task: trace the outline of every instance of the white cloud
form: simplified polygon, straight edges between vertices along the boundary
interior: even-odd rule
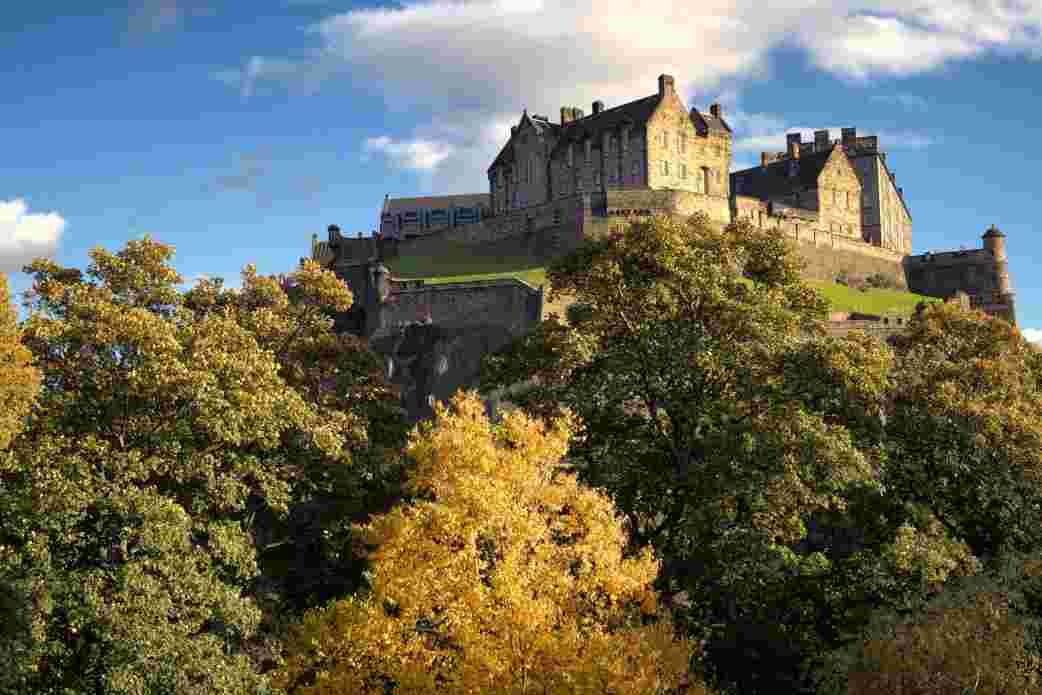
[[[364,157],[368,158],[372,153],[379,153],[386,157],[392,164],[396,168],[423,172],[435,169],[452,154],[453,148],[449,143],[425,140],[396,141],[387,136],[369,137],[364,144]]]
[[[870,96],[870,101],[886,104],[899,106],[908,110],[921,111],[927,110],[928,106],[928,102],[923,97],[912,94],[898,93],[896,94],[875,94]]]
[[[1030,342],[1042,345],[1042,329],[1030,328],[1022,328],[1021,332],[1025,339]]]
[[[506,138],[485,142],[484,135],[516,120],[522,108],[554,118],[560,106],[575,105],[585,109],[597,98],[610,107],[654,92],[659,73],[673,74],[684,97],[697,93],[701,109],[711,100],[704,95],[769,74],[771,50],[783,46],[803,50],[817,66],[851,80],[865,80],[877,75],[903,75],[939,68],[951,60],[1013,50],[1042,57],[1042,4],[1037,0],[869,0],[791,0],[766,4],[759,0],[648,0],[640,4],[625,0],[576,0],[568,3],[539,0],[404,0],[402,4],[337,13],[308,28],[320,47],[306,59],[251,57],[241,69],[214,73],[215,78],[235,85],[246,99],[262,86],[305,85],[311,90],[333,75],[350,74],[353,83],[382,97],[389,111],[423,110],[430,118],[409,134],[374,134],[374,141],[384,137],[403,167],[450,174],[451,190],[484,190],[486,165]],[[765,137],[782,130],[730,109],[728,119],[742,136]],[[462,169],[473,158],[476,168]]]
[[[66,224],[65,220],[57,212],[41,213],[29,213],[27,204],[22,198],[8,201],[0,201],[0,272],[19,272],[24,265],[41,256],[51,256],[55,252]]]

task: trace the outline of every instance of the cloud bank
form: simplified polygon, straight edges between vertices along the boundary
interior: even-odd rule
[[[26,202],[22,198],[8,201],[0,200],[0,272],[11,273],[20,272],[23,266],[40,256],[52,256],[56,250],[67,222],[57,212],[41,213],[30,213]]]
[[[770,51],[780,48],[800,50],[819,69],[855,82],[879,76],[902,76],[940,69],[953,61],[993,54],[1019,54],[1042,58],[1042,3],[1037,0],[900,0],[823,2],[803,0],[764,4],[761,0],[648,0],[640,4],[622,0],[578,0],[566,3],[543,0],[407,0],[399,5],[354,10],[330,16],[307,29],[319,44],[313,55],[303,59],[249,57],[241,68],[214,73],[217,78],[235,86],[246,99],[262,87],[314,87],[333,76],[347,73],[383,97],[390,111],[421,107],[433,117],[410,134],[375,133],[363,146],[371,153],[380,151],[404,170],[430,171],[432,161],[444,181],[466,181],[467,189],[484,190],[484,170],[522,108],[554,118],[559,106],[576,105],[588,111],[591,100],[602,99],[608,107],[655,92],[657,74],[672,73],[683,95],[712,93],[727,81],[768,76]],[[731,112],[729,116],[737,122],[755,122],[758,116]],[[760,130],[738,134],[762,138],[784,129]],[[485,140],[490,131],[504,137]]]

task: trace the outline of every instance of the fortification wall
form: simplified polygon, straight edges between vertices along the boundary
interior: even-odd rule
[[[953,295],[957,290],[962,290],[971,295],[990,295],[998,290],[1000,267],[994,256],[986,249],[967,250],[939,253],[931,253],[907,257],[904,262],[910,288],[915,292],[932,296],[945,297]]]
[[[503,279],[420,286],[409,289],[396,289],[380,308],[380,320],[373,339],[384,335],[407,323],[431,321],[445,327],[457,327],[475,323],[501,326],[512,335],[520,335],[541,318],[543,291],[516,279]]]
[[[899,289],[907,289],[908,285],[900,253],[872,245],[861,240],[833,233],[822,228],[817,217],[798,210],[775,212],[765,202],[758,199],[744,196],[734,196],[734,212],[736,220],[744,220],[759,228],[773,230],[792,242],[797,253],[805,264],[804,277],[811,280],[832,282],[842,270],[853,280],[862,280],[873,274],[880,273],[893,277]]]

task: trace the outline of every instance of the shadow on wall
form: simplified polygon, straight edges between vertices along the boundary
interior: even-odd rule
[[[408,423],[413,423],[433,416],[434,401],[448,401],[457,389],[475,388],[483,357],[509,343],[513,337],[504,326],[491,324],[471,324],[463,326],[448,326],[422,322],[407,324],[390,334],[371,340],[371,347],[384,358],[387,378],[400,389]]]

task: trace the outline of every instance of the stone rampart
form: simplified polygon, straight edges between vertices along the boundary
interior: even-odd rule
[[[822,228],[818,217],[803,210],[774,205],[748,196],[735,196],[733,212],[736,221],[743,220],[759,228],[776,231],[780,235],[791,241],[796,252],[805,264],[804,277],[810,280],[832,282],[842,270],[853,280],[863,280],[877,272],[892,277],[899,289],[907,289],[907,283],[900,253],[872,245],[859,239],[833,233]]]
[[[406,289],[396,289],[380,307],[381,317],[373,339],[392,331],[404,324],[429,320],[446,327],[459,327],[477,322],[501,326],[514,336],[521,335],[532,325],[540,320],[542,312],[543,288],[536,289],[518,279],[506,278],[494,280],[441,284],[426,284]]]

